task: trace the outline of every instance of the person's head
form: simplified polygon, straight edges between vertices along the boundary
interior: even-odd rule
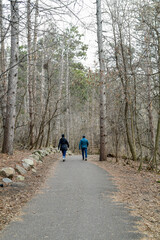
[[[85,135],[83,135],[83,138],[85,138]]]
[[[62,137],[65,137],[64,133],[63,135],[62,133]]]

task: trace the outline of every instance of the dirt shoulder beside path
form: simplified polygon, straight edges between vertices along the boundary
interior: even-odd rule
[[[50,169],[53,168],[59,158],[59,154],[55,153],[57,154],[51,154],[43,159],[43,164],[38,164],[36,167],[36,173],[29,171],[25,177],[25,180],[21,183],[25,183],[23,187],[16,187],[10,186],[0,187],[0,230],[2,230],[6,224],[7,224],[16,216],[18,216],[22,207],[35,193],[42,185],[43,184]],[[31,151],[16,151],[13,156],[9,156],[5,154],[0,154],[0,168],[5,167],[14,167],[16,163],[17,164],[20,164],[22,159],[26,158],[27,156],[31,155]],[[13,179],[13,183],[17,180]],[[2,180],[0,176],[0,181]]]
[[[109,172],[114,178],[113,179],[119,191],[114,194],[113,199],[119,202],[123,202],[132,210],[131,214],[138,216],[141,216],[142,220],[139,223],[139,230],[147,236],[144,240],[160,240],[160,182],[159,184],[160,178],[160,174],[156,174],[151,172],[145,171],[137,172],[137,166],[126,165],[123,159],[116,163],[114,158],[108,158],[108,160],[104,162],[100,162],[98,156],[89,156],[88,160]]]

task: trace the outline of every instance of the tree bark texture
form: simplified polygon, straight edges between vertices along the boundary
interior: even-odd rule
[[[58,105],[57,114],[56,129],[56,144],[58,144],[59,138],[61,136],[59,136],[61,129],[61,116],[60,118],[61,110],[61,105],[62,91],[64,71],[64,45],[62,45],[61,56],[60,71],[59,85],[58,88]]]
[[[17,90],[18,70],[19,49],[19,13],[18,4],[17,0],[12,0],[11,3],[11,50],[10,69],[8,78],[8,82],[7,103],[7,110],[5,126],[4,135],[3,147],[2,152],[4,153],[13,154],[13,148],[14,134],[15,128],[16,108],[16,94]]]
[[[6,112],[7,98],[7,74],[5,72],[6,68],[5,59],[5,47],[4,40],[3,23],[3,13],[2,0],[0,0],[0,76],[1,74],[0,81],[0,93],[1,91],[0,98],[2,114],[3,124],[3,130],[5,127]]]
[[[105,132],[106,132],[105,126],[106,108],[106,95],[105,76],[105,64],[103,47],[102,32],[102,28],[101,9],[101,0],[97,0],[96,2],[97,12],[97,30],[98,48],[99,59],[100,69],[100,161],[102,161],[106,160],[107,156],[106,151],[106,146],[105,139],[106,141],[106,136]]]
[[[158,69],[159,75],[158,73],[159,80],[158,84],[159,84],[158,101],[158,104],[159,108],[158,113],[158,117],[157,128],[155,140],[154,152],[153,157],[152,165],[156,167],[157,170],[157,155],[159,143],[160,133],[160,29],[158,33],[157,31],[158,39]]]
[[[32,66],[33,62],[32,61],[31,38],[31,1],[29,0],[27,2],[27,28],[28,32],[27,36],[28,44],[28,53],[27,66],[28,70],[27,72],[28,84],[29,102],[29,146],[32,148],[34,141],[34,113],[33,90],[33,71]]]
[[[70,123],[69,108],[69,100],[70,96],[69,89],[69,58],[68,47],[67,45],[67,49],[66,62],[66,136],[68,141],[69,141],[70,133]]]

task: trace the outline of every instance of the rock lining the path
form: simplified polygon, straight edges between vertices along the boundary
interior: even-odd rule
[[[15,174],[15,169],[10,167],[5,167],[7,168],[3,168],[0,170],[0,174],[2,177],[6,177],[12,179]]]
[[[26,175],[27,173],[27,172],[24,168],[17,164],[16,165],[15,169],[16,171],[17,172],[21,175]]]
[[[0,169],[0,174],[3,178],[4,176],[3,182],[7,184],[10,184],[11,182],[11,186],[15,187],[16,186],[23,186],[23,183],[22,185],[17,182],[13,183],[11,179],[14,177],[16,177],[17,181],[24,181],[25,177],[27,174],[27,172],[32,171],[34,175],[35,173],[36,175],[36,170],[35,168],[37,164],[43,164],[43,159],[46,155],[47,156],[52,153],[56,153],[60,151],[57,148],[49,147],[45,149],[42,149],[34,150],[32,154],[28,157],[21,160],[22,167],[21,165],[16,164],[14,168],[8,167]],[[71,151],[68,151],[69,156],[70,155],[72,154]],[[17,174],[18,172],[18,176]]]

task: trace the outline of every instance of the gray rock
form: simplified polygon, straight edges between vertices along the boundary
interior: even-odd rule
[[[52,150],[51,148],[47,148],[46,150],[49,154],[53,151]]]
[[[24,181],[25,177],[21,175],[17,175],[17,180],[20,181]]]
[[[25,183],[19,182],[15,182],[11,183],[12,188],[13,187],[19,188],[23,188],[27,185]]]
[[[7,184],[12,183],[12,180],[8,178],[3,178],[2,181]]]
[[[35,159],[37,161],[42,161],[42,157],[38,154],[33,154],[29,156],[30,159],[30,157]]]
[[[36,169],[32,169],[32,172],[35,173],[37,172]]]
[[[15,176],[15,172],[14,168],[8,167],[4,168],[3,167],[0,171],[0,174],[2,177],[13,178],[14,174]]]
[[[28,171],[31,169],[31,166],[28,164],[24,162],[22,164],[24,169]]]
[[[40,155],[42,158],[46,156],[46,155],[45,151],[41,150],[39,150],[39,151],[34,154],[36,154]]]
[[[25,175],[27,172],[24,168],[16,164],[15,170],[21,175]]]
[[[40,157],[38,158],[42,158],[41,152],[39,151],[37,151],[33,153],[35,155]]]
[[[34,161],[30,159],[23,159],[22,162],[25,163],[26,163],[32,167],[34,166]]]

